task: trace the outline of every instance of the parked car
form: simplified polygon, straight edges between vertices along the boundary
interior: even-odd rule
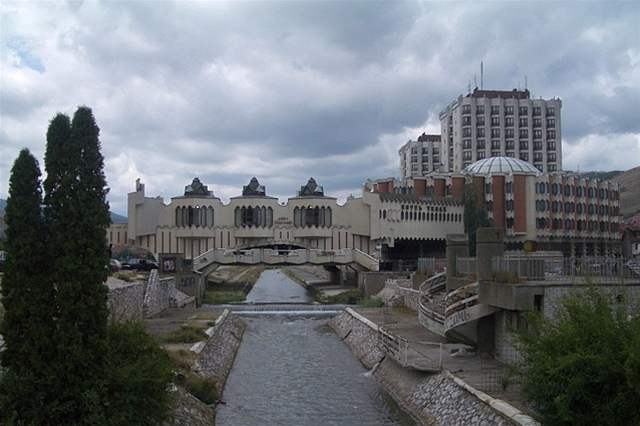
[[[122,269],[122,265],[120,261],[116,259],[110,259],[110,269],[112,272],[116,272]]]
[[[145,259],[130,259],[122,263],[122,269],[127,270],[149,271],[153,269],[158,269],[158,265],[157,262]]]

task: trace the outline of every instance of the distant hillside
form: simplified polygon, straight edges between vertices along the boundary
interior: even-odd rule
[[[621,187],[620,196],[621,213],[625,218],[630,217],[637,213],[640,213],[640,166],[639,166],[617,175],[610,180],[618,183]]]
[[[580,173],[582,176],[590,179],[594,178],[600,180],[611,180],[625,172],[616,170],[617,171],[596,171],[586,172]]]
[[[127,217],[123,216],[113,212],[110,212],[112,224],[119,224],[128,223],[128,221]]]
[[[111,218],[112,223],[117,224],[127,223],[128,221],[127,217],[118,214],[113,212],[110,212]],[[4,212],[6,204],[6,200],[2,199],[0,199],[0,217],[4,217]]]

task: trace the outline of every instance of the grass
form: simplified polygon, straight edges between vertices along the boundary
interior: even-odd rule
[[[236,302],[243,302],[246,298],[246,293],[242,290],[212,290],[208,289],[205,293],[203,303],[208,304],[224,304]]]
[[[175,330],[167,335],[164,340],[167,343],[194,343],[205,339],[209,336],[200,328],[192,326],[186,325],[182,325],[179,330]]]
[[[361,291],[357,289],[353,289],[334,295],[322,297],[322,300],[318,300],[322,303],[333,304],[354,304],[359,303],[363,296]]]
[[[203,378],[191,372],[185,372],[176,383],[183,386],[186,390],[205,404],[213,404],[219,400],[219,393],[215,384],[213,381]]]

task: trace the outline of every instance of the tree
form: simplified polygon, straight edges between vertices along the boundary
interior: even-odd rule
[[[464,229],[468,237],[469,249],[469,255],[474,258],[476,251],[476,239],[477,229],[481,227],[491,226],[492,222],[488,217],[488,211],[482,206],[481,206],[473,186],[472,184],[466,184],[464,190],[463,196],[464,212]]]
[[[527,397],[534,402],[542,416],[544,425],[635,425],[640,417],[640,328],[640,317],[630,318],[628,307],[591,287],[585,294],[564,300],[555,319],[546,319],[540,314],[531,315],[528,329],[517,334],[519,347],[523,356],[523,389]]]
[[[47,146],[45,162],[47,172],[45,206],[47,229],[50,236],[48,243],[53,268],[51,279],[57,289],[56,302],[58,313],[56,334],[58,353],[54,367],[58,384],[57,406],[52,408],[50,415],[63,423],[102,422],[101,391],[106,379],[105,374],[107,339],[107,289],[104,285],[108,272],[108,258],[106,232],[110,220],[106,200],[106,182],[103,171],[103,158],[100,152],[99,131],[90,108],[79,107],[69,125],[68,117],[59,114],[51,122],[47,136]]]
[[[6,311],[0,331],[4,337],[6,346],[2,356],[2,364],[7,370],[0,385],[0,417],[19,415],[29,423],[43,424],[42,406],[49,403],[47,388],[52,384],[48,366],[55,353],[55,345],[53,341],[55,310],[51,302],[54,298],[54,290],[47,278],[48,275],[41,210],[42,194],[40,183],[40,171],[36,160],[27,149],[23,149],[15,161],[11,173],[5,219],[7,224],[6,239],[7,261],[2,287],[2,302]]]

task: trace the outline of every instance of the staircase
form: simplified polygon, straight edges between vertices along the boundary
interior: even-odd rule
[[[446,287],[446,271],[437,274],[424,281],[419,287],[421,294],[418,312],[418,319],[421,325],[433,332],[442,336],[445,336],[444,322]]]
[[[496,309],[488,305],[480,304],[478,292],[479,284],[477,281],[454,290],[448,293],[445,299],[444,326],[444,331],[445,335],[458,334],[465,334],[460,332],[461,327],[465,325],[478,320],[495,312]]]

